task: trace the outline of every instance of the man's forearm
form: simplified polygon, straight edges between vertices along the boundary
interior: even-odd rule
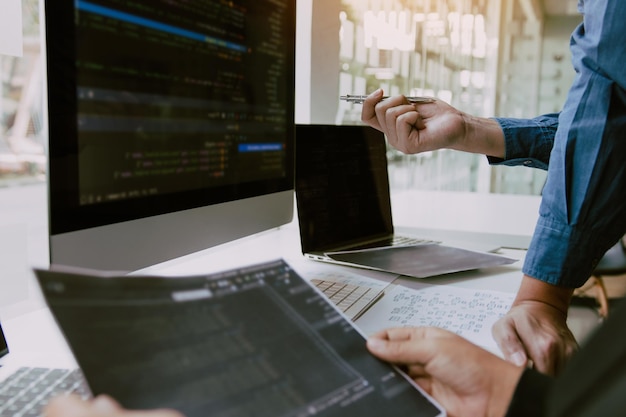
[[[463,140],[456,143],[453,149],[468,152],[486,155],[497,158],[505,158],[505,143],[504,134],[501,127],[498,122],[492,119],[473,116],[463,112],[463,116],[465,127],[465,135]]]
[[[557,310],[561,312],[566,316],[574,289],[565,287],[561,287],[547,283],[524,274],[521,285],[513,305],[519,304],[525,301],[537,301],[542,302],[553,307]]]

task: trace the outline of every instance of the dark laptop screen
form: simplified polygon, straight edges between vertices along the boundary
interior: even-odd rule
[[[386,144],[384,134],[368,126],[325,125],[296,125],[296,193],[302,248],[304,253],[329,250],[368,239],[386,236],[393,232],[386,153]]]

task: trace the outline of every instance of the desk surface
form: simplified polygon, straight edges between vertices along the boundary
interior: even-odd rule
[[[512,247],[523,246],[531,237],[540,198],[464,193],[451,193],[414,191],[393,194],[394,222],[398,227],[424,233],[444,241],[452,238],[461,239],[472,239]],[[282,257],[298,271],[309,268],[316,262],[306,260],[301,256],[297,221],[277,229],[151,267],[138,272],[171,276],[210,273]],[[59,363],[71,361],[71,356],[48,311],[41,302],[41,297],[36,288],[29,296],[32,307],[11,317],[3,316],[3,326],[12,352],[26,353],[32,357],[45,356],[58,358]],[[487,272],[474,272],[430,279],[424,281],[470,288],[516,292],[521,278],[519,263]],[[351,271],[388,282],[393,281],[397,275],[351,268],[347,268]],[[320,268],[329,266],[320,263]]]
[[[501,194],[488,194],[464,192],[418,191],[405,190],[392,192],[392,203],[394,223],[398,225],[447,231],[495,233],[531,237],[539,214],[538,213],[541,197],[536,196]]]

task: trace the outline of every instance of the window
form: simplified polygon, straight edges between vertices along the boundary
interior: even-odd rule
[[[43,70],[39,30],[39,2],[35,0],[22,0],[24,52],[22,57],[0,55],[0,187],[10,185],[44,181],[46,164],[45,149],[46,136],[43,115]]]
[[[402,0],[342,0],[338,2],[327,0],[300,0],[298,11],[310,20],[299,26],[300,54],[307,45],[303,38],[310,40],[310,62],[305,62],[307,79],[297,81],[297,121],[301,123],[360,124],[361,106],[339,101],[337,96],[348,94],[368,94],[381,86],[388,95],[402,94],[435,96],[466,112],[478,116],[531,117],[559,109],[573,77],[573,68],[559,68],[559,86],[554,86],[556,78],[545,74],[549,57],[557,47],[560,56],[568,54],[568,38],[580,16],[556,17],[544,14],[541,4],[529,9],[523,0],[422,0],[409,2]],[[389,148],[391,186],[397,188],[530,194],[539,194],[545,180],[545,172],[526,168],[490,167],[483,156],[443,150],[415,155],[405,155]],[[561,91],[560,97],[547,97],[542,91]]]

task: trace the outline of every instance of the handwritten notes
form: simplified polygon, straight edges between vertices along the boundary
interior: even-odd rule
[[[445,285],[432,285],[424,284],[421,288],[415,289],[397,285],[393,285],[387,288],[384,296],[356,323],[367,335],[388,327],[423,326],[431,326],[443,328],[458,334],[478,345],[497,354],[501,354],[491,334],[491,326],[508,311],[516,294],[496,291],[467,289]]]

